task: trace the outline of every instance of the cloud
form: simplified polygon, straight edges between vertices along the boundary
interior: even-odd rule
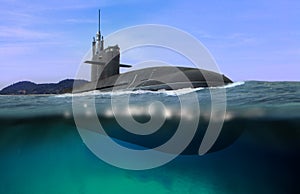
[[[73,19],[68,19],[64,20],[64,22],[77,24],[78,23],[95,23],[93,24],[97,23],[97,20],[88,19],[84,19],[72,18]]]
[[[2,2],[2,8],[6,7],[10,10],[22,11],[26,13],[32,13],[48,11],[70,10],[86,9],[91,8],[100,8],[118,5],[126,5],[134,3],[140,3],[140,1],[138,0],[125,0],[127,1],[119,0],[113,0],[115,1],[107,0],[88,0],[90,1],[82,0],[63,0],[65,1],[59,0],[44,1],[36,0],[1,0]]]
[[[4,57],[8,58],[12,56],[21,55],[19,54],[24,54],[28,53],[32,51],[32,47],[27,46],[23,45],[22,46],[18,45],[4,45],[6,46],[1,46],[0,49],[0,54],[1,52],[0,59],[1,57],[2,56],[6,56]],[[6,64],[4,64],[3,63],[1,67],[4,67],[2,66]]]
[[[51,34],[37,30],[33,30],[22,27],[18,27],[0,26],[0,42],[1,40],[0,49],[0,58],[17,56],[35,53],[38,51],[40,52],[42,48],[51,47],[64,44],[64,41],[59,40],[61,39],[59,35],[54,33]]]
[[[233,33],[224,38],[234,43],[233,45],[244,45],[255,44],[259,42],[257,38],[253,36],[243,33]]]
[[[297,48],[286,48],[282,49],[278,50],[280,49],[274,51],[274,55],[279,56],[292,57],[290,56],[297,57],[299,60],[300,58],[300,49],[299,47]]]
[[[6,39],[22,40],[35,39],[42,39],[49,38],[50,34],[49,33],[41,32],[35,30],[31,30],[24,28],[18,27],[0,26],[0,38],[1,40]]]

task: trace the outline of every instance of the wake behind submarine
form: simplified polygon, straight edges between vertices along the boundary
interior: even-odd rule
[[[80,92],[94,90],[104,91],[129,90],[149,90],[153,91],[162,90],[175,90],[185,88],[212,87],[221,86],[234,82],[227,77],[218,73],[202,69],[177,66],[160,66],[144,68],[142,69],[129,71],[124,73],[120,73],[120,68],[131,68],[131,65],[123,64],[120,63],[120,49],[118,45],[108,47],[104,49],[104,41],[100,31],[100,9],[99,12],[99,16],[98,31],[93,39],[92,46],[92,59],[84,62],[91,65],[91,82],[83,87],[82,88],[73,90],[73,91]]]

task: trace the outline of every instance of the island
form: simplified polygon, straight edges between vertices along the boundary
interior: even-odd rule
[[[0,91],[0,95],[20,95],[41,94],[55,94],[72,93],[73,86],[82,86],[88,83],[90,83],[89,82],[85,80],[66,79],[56,83],[49,83],[37,84],[33,82],[29,81],[21,81],[13,84],[4,88]]]

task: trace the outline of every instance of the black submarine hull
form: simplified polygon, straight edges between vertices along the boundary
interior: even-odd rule
[[[94,90],[98,90],[103,92],[137,90],[148,90],[152,91],[163,90],[174,90],[186,88],[213,87],[223,86],[227,84],[233,83],[229,78],[224,75],[214,72],[201,69],[185,67],[161,66],[153,67],[130,71],[125,73],[118,74],[102,79],[100,79],[96,82],[92,82],[79,90],[81,92]],[[118,123],[112,118],[107,118],[102,116],[98,116],[105,129],[108,124],[110,130],[106,130],[107,135],[122,141],[127,142],[147,148],[154,148],[169,139],[174,133],[173,129],[179,124],[173,120],[167,121],[157,133],[143,137],[128,132],[118,125]],[[213,152],[221,150],[232,144],[241,134],[242,130],[227,128],[225,133],[223,130],[215,144],[208,152]],[[198,150],[206,128],[207,122],[205,121],[201,121],[202,124],[198,126],[195,136],[189,145],[181,154],[186,155],[191,155],[198,154]],[[142,118],[145,115],[138,115]]]
[[[105,133],[100,132],[97,127],[93,125],[94,121],[93,118],[85,117],[83,126],[82,122],[80,128],[88,130],[93,131],[102,135],[108,136],[118,143],[125,147],[132,149],[155,149],[155,150],[171,154],[177,154],[175,149],[170,148],[169,150],[160,150],[158,147],[164,144],[170,140],[174,135],[178,129],[179,124],[181,119],[180,117],[175,117],[170,119],[166,119],[162,126],[158,130],[153,133],[146,135],[141,135],[133,133],[124,129],[117,121],[114,117],[109,117],[102,115],[98,115],[99,121],[102,127],[105,131]],[[221,132],[211,148],[208,151],[208,153],[216,152],[224,149],[228,147],[234,143],[241,135],[244,131],[244,127],[239,127],[233,126],[233,122],[237,121],[226,121],[223,126]],[[182,155],[199,155],[199,148],[202,142],[210,121],[201,117],[199,120],[199,124],[193,137],[186,147],[179,153]],[[139,121],[146,121],[150,119],[150,115],[140,115],[133,118]],[[185,141],[186,140],[182,139],[182,143],[179,139],[177,143],[179,145],[185,145]],[[243,121],[237,120],[242,126]],[[192,130],[187,126],[186,130]]]
[[[77,90],[77,92],[81,92],[95,90],[104,91],[131,90],[148,90],[152,91],[163,90],[174,90],[186,88],[212,87],[223,86],[232,82],[229,78],[224,75],[210,71],[194,68],[184,67],[162,66],[153,67],[130,71],[125,73],[113,75],[104,79],[100,79],[96,82],[92,82]]]

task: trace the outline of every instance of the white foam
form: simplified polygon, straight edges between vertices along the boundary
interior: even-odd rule
[[[200,87],[198,88],[186,88],[175,90],[162,90],[163,92],[164,93],[171,96],[175,96],[182,95],[190,93],[199,91],[205,89],[205,88]]]
[[[84,92],[78,93],[70,93],[55,95],[54,97],[60,98],[69,97],[75,97],[80,96],[78,97],[83,96],[92,96],[101,94],[101,95],[105,93],[95,90],[93,91]]]
[[[246,83],[242,81],[238,82],[236,82],[228,84],[224,86],[221,87],[225,88],[232,88],[238,86],[244,85]]]
[[[177,96],[186,94],[199,91],[205,89],[210,89],[227,88],[231,88],[239,86],[245,84],[245,82],[237,82],[229,84],[228,84],[224,86],[207,88],[202,87],[196,88],[186,88],[174,90],[160,90],[156,91],[144,90],[134,90],[136,91],[126,90],[113,91],[105,92],[99,91],[97,90],[73,94],[71,93],[56,95],[53,97],[63,97],[92,96],[103,96],[122,95],[127,95],[134,94],[138,95],[143,94],[163,94],[169,96]]]
[[[189,93],[197,91],[204,89],[205,88],[183,88],[185,89],[171,90],[160,90],[156,91],[144,90],[134,90],[136,91],[124,90],[114,91],[106,92],[98,91],[98,90],[86,92],[78,93],[73,94],[71,93],[57,95],[53,96],[59,98],[70,97],[91,96],[105,96],[120,95],[137,94],[135,95],[144,94],[163,94],[171,96],[175,96]]]

